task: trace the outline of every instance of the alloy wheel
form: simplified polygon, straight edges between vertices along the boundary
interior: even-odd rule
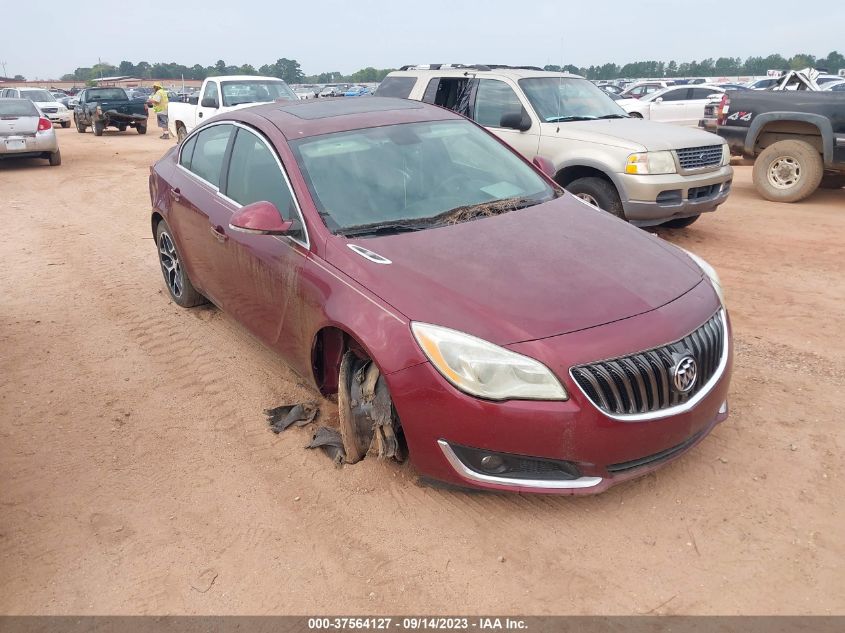
[[[596,198],[589,194],[585,193],[578,193],[574,195],[595,207],[600,209],[600,206],[597,201]]]
[[[183,290],[183,276],[180,261],[173,241],[167,232],[161,232],[159,239],[159,244],[160,262],[167,286],[174,297],[181,297]]]

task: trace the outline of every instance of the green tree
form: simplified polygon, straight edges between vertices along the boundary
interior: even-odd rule
[[[26,81],[26,79],[23,75],[17,74],[13,77],[13,80],[18,82],[22,82]]]
[[[131,76],[136,74],[136,70],[135,66],[132,62],[123,60],[125,61],[121,61],[118,67],[118,74],[125,76]]]

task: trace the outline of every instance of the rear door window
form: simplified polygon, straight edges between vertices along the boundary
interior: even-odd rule
[[[692,94],[691,99],[698,100],[708,99],[712,94],[719,92],[714,90],[705,88],[692,88]]]
[[[479,82],[475,104],[474,115],[475,121],[485,127],[501,127],[501,117],[506,114],[521,113],[522,105],[514,90],[507,84],[499,80],[484,79]]]
[[[222,167],[225,154],[232,131],[232,125],[214,125],[204,129],[196,135],[196,140],[190,164],[190,171],[199,177],[215,187],[219,187]]]
[[[408,98],[416,82],[416,77],[386,77],[380,84],[374,94],[375,96],[384,97],[400,98],[404,99]]]
[[[687,100],[690,90],[691,89],[683,88],[682,89],[672,90],[668,91],[661,96],[664,102],[672,101],[676,101]]]

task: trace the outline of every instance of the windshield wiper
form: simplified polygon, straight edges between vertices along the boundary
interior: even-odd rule
[[[342,228],[335,233],[348,237],[371,235],[393,234],[418,231],[430,226],[429,222],[421,223],[412,223],[395,222],[391,223],[375,223]]]
[[[475,219],[479,217],[489,217],[539,204],[546,201],[532,198],[515,197],[484,202],[456,207],[431,218],[439,223],[454,224]]]
[[[600,119],[613,119],[630,118],[630,115],[616,114],[606,114],[608,115],[603,115],[596,118]]]
[[[567,116],[550,117],[546,119],[546,122],[558,122],[575,121],[594,120],[597,118],[593,116],[582,116],[571,115]]]

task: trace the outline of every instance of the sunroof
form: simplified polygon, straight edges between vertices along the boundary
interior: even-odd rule
[[[365,97],[348,97],[322,98],[312,102],[305,102],[284,106],[279,109],[301,119],[312,120],[345,115],[396,110],[419,109],[423,106],[418,102],[389,98]]]

